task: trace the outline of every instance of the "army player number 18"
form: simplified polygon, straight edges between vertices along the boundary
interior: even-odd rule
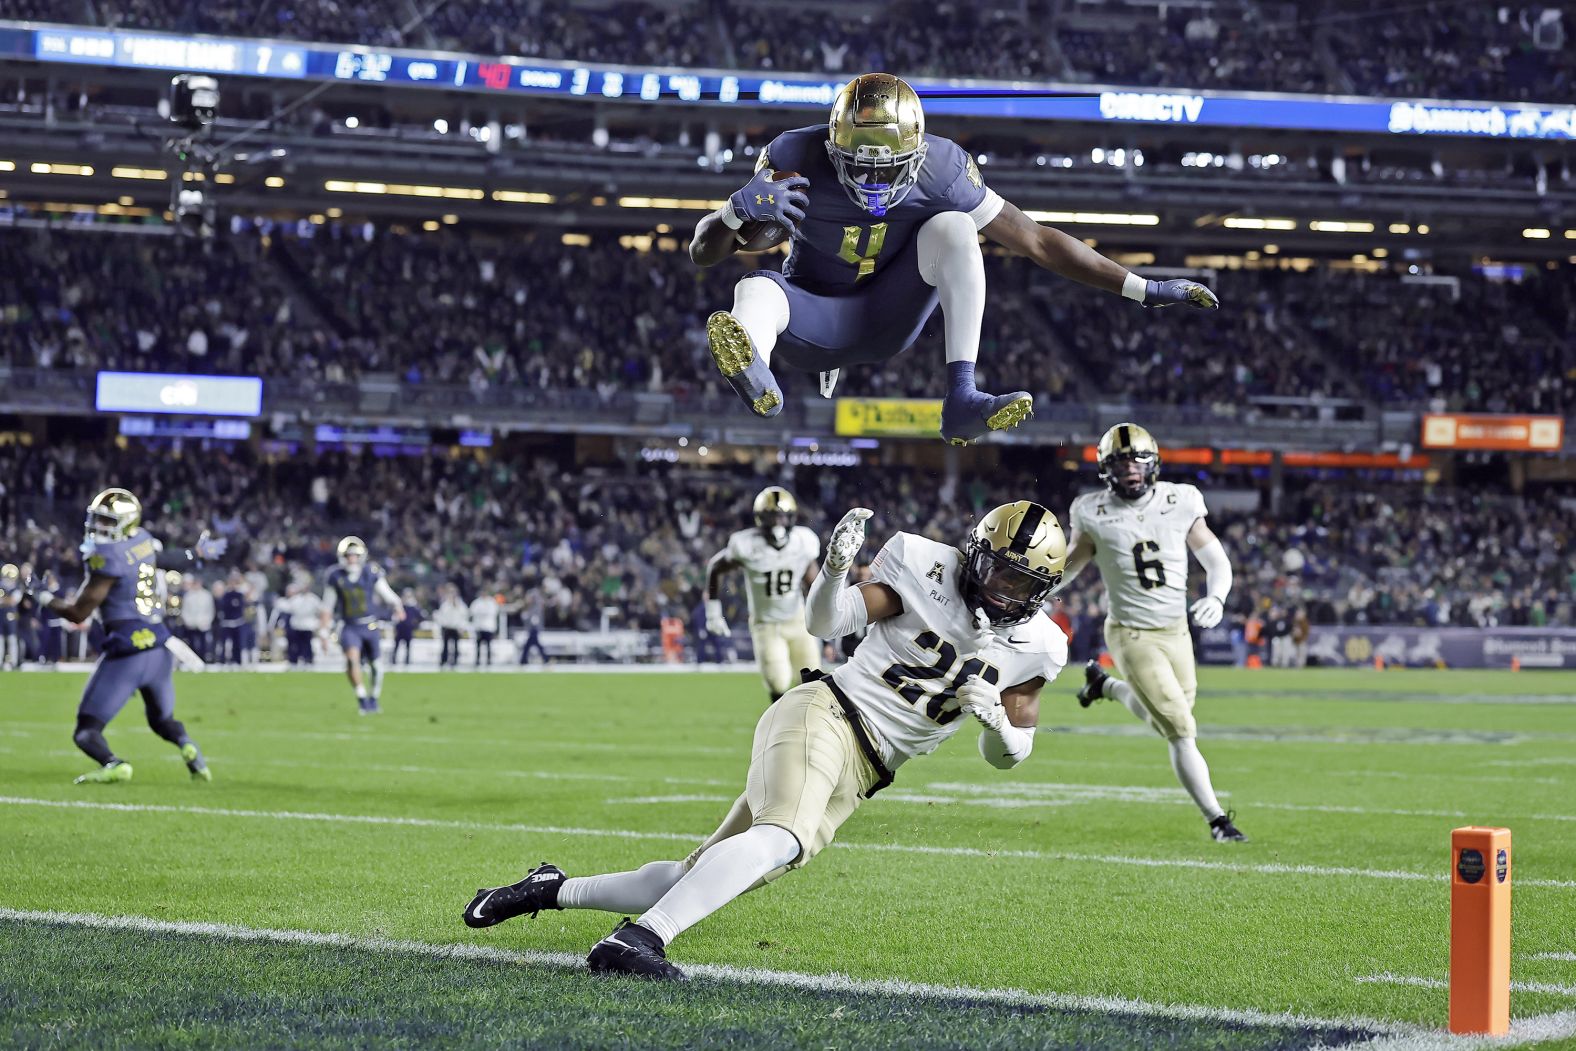
[[[1098,447],[1099,472],[1107,490],[1079,496],[1070,509],[1071,531],[1066,577],[1069,581],[1092,558],[1097,565],[1109,599],[1104,639],[1121,679],[1107,675],[1097,661],[1089,661],[1079,700],[1086,707],[1100,697],[1114,698],[1168,740],[1174,773],[1204,814],[1214,839],[1221,842],[1246,840],[1216,799],[1207,764],[1198,749],[1193,711],[1197,684],[1192,641],[1187,625],[1188,555],[1190,549],[1207,573],[1207,594],[1190,606],[1194,622],[1204,630],[1219,624],[1232,581],[1231,565],[1221,544],[1204,522],[1207,512],[1200,491],[1192,485],[1158,481],[1159,448],[1151,434],[1135,424],[1122,423],[1107,430]]]
[[[819,536],[805,526],[795,524],[798,503],[783,487],[771,486],[758,493],[753,506],[755,528],[733,532],[725,549],[715,554],[708,564],[705,607],[707,631],[716,637],[731,636],[720,598],[721,577],[731,570],[742,569],[746,575],[750,630],[756,658],[770,698],[774,702],[798,682],[801,669],[819,670],[821,643],[805,629],[804,592],[815,575],[821,551]]]

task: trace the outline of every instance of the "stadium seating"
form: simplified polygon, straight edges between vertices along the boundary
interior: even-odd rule
[[[548,0],[496,0],[440,5],[427,23],[410,27],[410,11],[394,0],[279,3],[260,7],[232,1],[196,4],[180,0],[21,0],[8,17],[138,28],[465,50],[612,63],[818,71],[834,74],[881,67],[898,73],[1047,80],[1082,80],[1125,85],[1567,102],[1576,94],[1576,61],[1558,8],[1438,3],[1421,5],[1401,19],[1337,4],[1256,2],[1149,9],[1133,4],[1055,4],[1027,19],[1015,8],[998,11],[964,3],[918,4],[910,0],[866,3],[852,10],[831,4],[766,9],[756,0],[703,0],[663,4],[626,0],[614,4]]]

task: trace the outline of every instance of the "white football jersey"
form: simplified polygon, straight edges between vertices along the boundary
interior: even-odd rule
[[[1165,628],[1186,616],[1188,593],[1189,550],[1185,539],[1195,521],[1208,515],[1201,492],[1191,484],[1159,481],[1146,496],[1130,503],[1107,490],[1085,494],[1074,500],[1069,513],[1073,531],[1090,537],[1095,546],[1094,558],[1106,589],[1111,619],[1124,626],[1139,628]]]
[[[805,526],[793,526],[781,548],[773,547],[758,527],[741,530],[731,535],[726,550],[727,558],[741,566],[746,574],[749,618],[752,623],[772,623],[804,619],[804,601],[801,583],[808,566],[821,556],[821,543],[815,532]]]
[[[886,764],[893,769],[912,756],[928,753],[969,722],[956,706],[954,692],[972,674],[1006,689],[1037,678],[1054,679],[1067,662],[1067,638],[1042,611],[1023,624],[1000,628],[983,627],[965,604],[958,589],[965,556],[959,549],[900,531],[882,548],[871,565],[872,579],[891,587],[902,598],[904,613],[872,623],[849,662],[835,672],[834,679],[876,732]]]

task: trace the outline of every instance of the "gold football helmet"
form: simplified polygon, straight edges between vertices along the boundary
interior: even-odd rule
[[[85,529],[88,539],[101,542],[113,542],[126,539],[132,535],[141,523],[142,507],[139,500],[130,492],[122,488],[109,488],[100,492],[88,505],[85,523]]]
[[[1097,450],[1099,476],[1118,497],[1127,500],[1135,500],[1145,495],[1156,483],[1161,460],[1157,442],[1145,428],[1129,422],[1116,424],[1107,430],[1100,440]],[[1140,466],[1140,475],[1136,479],[1122,469],[1127,460]]]
[[[775,546],[781,546],[786,540],[788,531],[794,524],[798,509],[796,500],[788,490],[779,486],[769,486],[761,491],[754,500],[753,508],[755,524]]]
[[[1022,500],[997,507],[986,514],[974,529],[967,544],[960,590],[969,609],[982,610],[992,625],[1000,627],[1022,623],[1036,614],[1062,579],[1067,556],[1066,538],[1055,516],[1044,505]]]
[[[339,563],[347,568],[354,568],[365,564],[367,556],[367,546],[362,539],[353,535],[342,538],[337,547],[337,552]],[[355,561],[351,562],[352,557]]]
[[[7,586],[13,585],[20,579],[20,569],[15,563],[7,563],[0,567],[0,584]]]
[[[839,88],[830,116],[827,149],[841,184],[853,202],[877,218],[901,201],[917,182],[928,147],[925,138],[923,107],[917,94],[906,82],[889,73],[866,73]]]

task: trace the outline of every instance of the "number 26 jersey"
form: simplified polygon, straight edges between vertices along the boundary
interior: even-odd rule
[[[1188,596],[1188,533],[1195,521],[1208,515],[1202,495],[1194,485],[1159,481],[1146,496],[1130,503],[1105,490],[1086,494],[1074,500],[1069,514],[1073,530],[1091,538],[1095,546],[1094,558],[1106,588],[1111,620],[1122,626],[1147,629],[1168,627],[1185,616]]]
[[[872,580],[885,584],[901,596],[904,612],[873,623],[848,663],[833,674],[836,682],[879,736],[886,761],[894,769],[909,757],[930,752],[968,723],[957,706],[955,691],[973,674],[1004,689],[1039,678],[1052,681],[1067,663],[1067,637],[1042,611],[1023,623],[1001,628],[981,627],[958,590],[965,557],[959,549],[900,531],[885,544],[871,564]]]

